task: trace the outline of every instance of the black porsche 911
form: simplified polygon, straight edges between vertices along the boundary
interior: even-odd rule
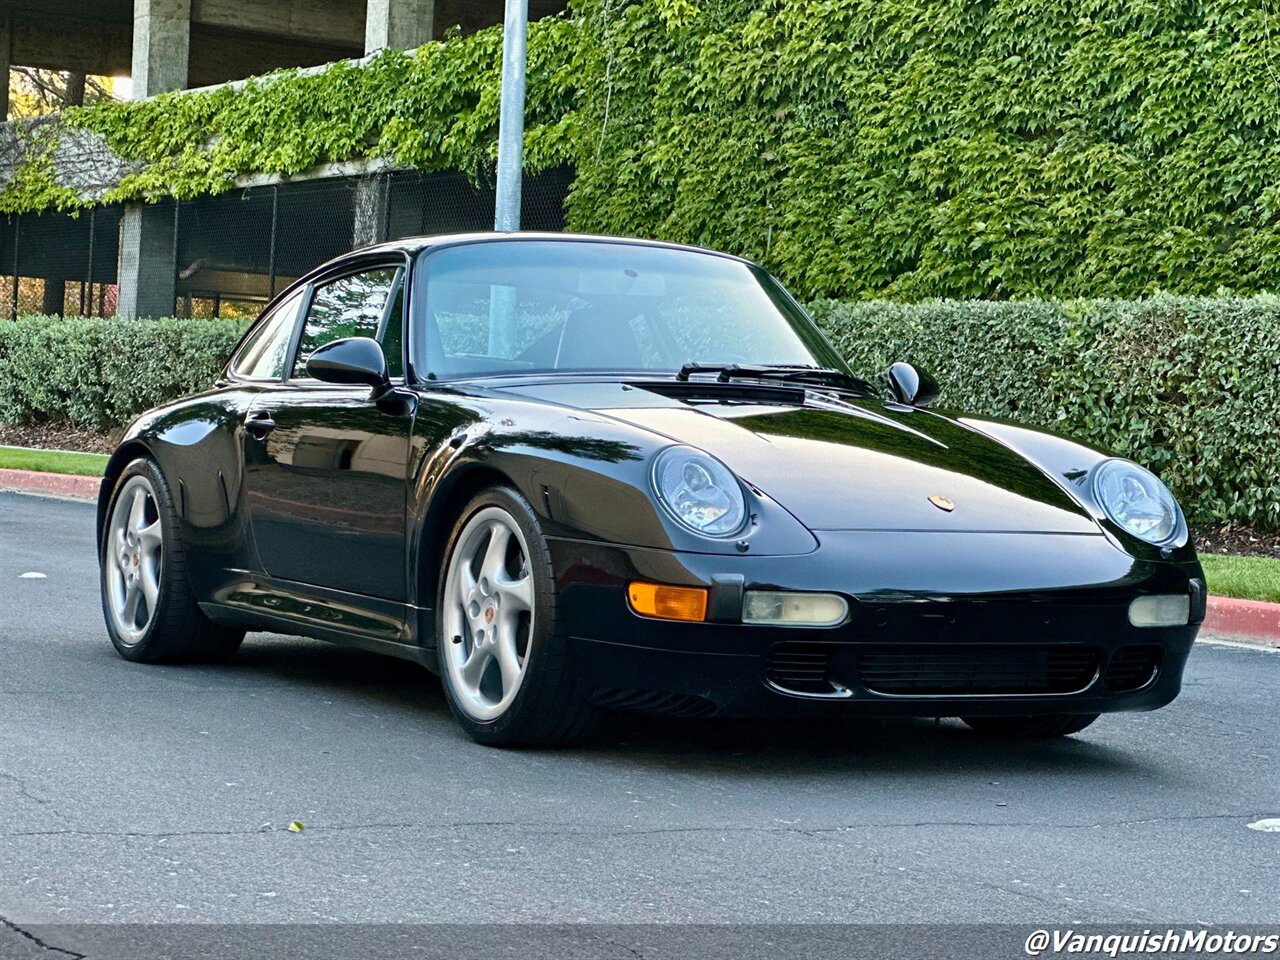
[[[660,243],[567,235],[483,234],[405,240],[355,252],[322,266],[284,291],[251,327],[212,390],[145,413],[128,430],[106,469],[98,510],[103,607],[110,637],[122,657],[144,662],[232,656],[248,629],[301,634],[404,657],[441,674],[453,713],[470,736],[486,744],[554,744],[579,738],[603,709],[642,710],[676,715],[957,716],[978,731],[1007,736],[1061,736],[1081,730],[1103,712],[1154,709],[1173,700],[1206,604],[1204,580],[1181,510],[1162,483],[1144,468],[1035,429],[927,409],[937,390],[928,376],[903,362],[890,369],[886,395],[854,376],[795,300],[759,266],[724,254]]]

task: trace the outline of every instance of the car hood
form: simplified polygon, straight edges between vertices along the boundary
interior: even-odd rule
[[[522,388],[520,394],[587,409],[706,451],[726,463],[741,479],[767,493],[812,530],[909,530],[1103,535],[1095,521],[1058,481],[999,441],[943,414],[875,400],[843,400],[811,393],[803,402],[757,402],[744,390],[742,399],[726,402],[703,396],[678,397],[622,385],[560,383]]]

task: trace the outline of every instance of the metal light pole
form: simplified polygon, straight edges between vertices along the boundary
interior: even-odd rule
[[[522,182],[528,0],[506,0],[504,25],[495,219],[495,231],[510,232],[520,230]]]

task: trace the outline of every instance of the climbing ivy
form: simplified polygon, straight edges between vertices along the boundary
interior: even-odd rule
[[[1249,0],[574,0],[570,13],[531,25],[526,161],[530,172],[569,162],[578,170],[567,209],[571,228],[681,240],[741,253],[765,263],[801,295],[894,299],[1143,296],[1160,290],[1184,293],[1280,289],[1280,59],[1271,4]],[[389,52],[362,66],[340,63],[322,71],[282,71],[229,88],[65,111],[61,124],[20,135],[26,160],[0,194],[0,211],[70,210],[89,203],[217,193],[247,174],[297,175],[323,162],[375,158],[422,170],[461,170],[478,182],[491,178],[496,152],[501,31],[499,27],[424,47],[415,56]],[[103,195],[61,182],[53,159],[71,134],[100,137],[125,166]]]
[[[1280,38],[1274,3],[1254,0],[577,0],[591,41],[579,47],[583,156],[570,204],[571,225],[624,234],[653,235],[726,249],[763,261],[804,296],[878,296],[910,301],[927,297],[1136,296],[1160,289],[1192,293],[1280,288]]]
[[[243,175],[257,174],[298,175],[326,162],[384,158],[395,164],[426,170],[462,170],[478,181],[488,177],[496,159],[501,30],[495,27],[464,38],[427,44],[412,54],[389,50],[364,64],[340,62],[321,70],[281,70],[237,85],[167,94],[140,102],[110,102],[62,112],[59,123],[17,127],[24,160],[0,197],[0,211],[14,213],[172,196],[183,199],[226,191]],[[532,25],[530,33],[526,164],[533,172],[570,160],[567,119],[575,93],[567,68],[577,36],[571,21],[554,17]],[[103,142],[102,161],[124,169],[104,193],[78,192],[60,183],[52,163],[59,141],[77,132],[93,134]]]
[[[74,210],[85,204],[82,196],[75,190],[60,183],[56,177],[54,157],[59,145],[59,130],[57,121],[42,118],[15,125],[13,139],[8,146],[8,156],[0,155],[0,160],[12,168],[13,174],[0,196],[0,212],[5,213],[48,210]]]

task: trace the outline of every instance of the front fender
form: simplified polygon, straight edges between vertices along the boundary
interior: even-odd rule
[[[457,497],[452,491],[474,489],[476,477],[500,478],[515,487],[533,507],[549,536],[685,552],[743,555],[784,555],[809,553],[818,546],[814,536],[787,511],[761,491],[747,487],[748,509],[753,521],[741,535],[727,539],[702,537],[679,524],[655,501],[649,479],[654,457],[672,442],[646,430],[592,413],[518,400],[456,398],[443,409],[429,402],[417,443],[431,429],[442,439],[416,459],[411,511],[425,517],[433,512],[436,504]]]
[[[1184,518],[1178,537],[1169,548],[1157,548],[1129,534],[1111,521],[1094,495],[1090,476],[1094,467],[1113,456],[1052,432],[993,419],[963,417],[958,422],[999,442],[1039,468],[1058,483],[1084,508],[1115,543],[1135,558],[1187,562],[1196,562],[1196,553]]]

